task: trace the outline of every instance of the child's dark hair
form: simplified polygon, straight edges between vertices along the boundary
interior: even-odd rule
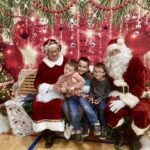
[[[83,61],[87,63],[89,67],[90,63],[90,62],[88,58],[86,57],[80,57],[78,61],[78,63],[81,61]]]
[[[94,67],[95,68],[102,68],[107,75],[107,71],[106,68],[104,64],[100,62],[99,62],[95,64]]]
[[[76,69],[75,70],[77,69],[77,61],[73,59],[69,59],[66,64],[68,64]]]

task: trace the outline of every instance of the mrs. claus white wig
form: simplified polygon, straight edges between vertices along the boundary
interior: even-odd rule
[[[49,39],[45,41],[43,47],[46,52],[50,49],[55,47],[56,48],[59,50],[61,50],[61,45],[54,39]]]

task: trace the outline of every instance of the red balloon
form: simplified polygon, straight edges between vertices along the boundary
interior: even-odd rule
[[[20,70],[23,66],[23,62],[22,55],[21,53],[15,45],[14,45],[8,44],[10,45],[6,45],[4,49],[4,62],[7,68],[9,69],[13,69],[17,70],[16,69]]]
[[[135,55],[137,56],[145,54],[149,49],[150,51],[150,38],[149,34],[146,34],[148,33],[144,31],[146,30],[140,29],[136,29],[129,31],[125,38],[125,42],[128,47],[132,50],[134,56]]]

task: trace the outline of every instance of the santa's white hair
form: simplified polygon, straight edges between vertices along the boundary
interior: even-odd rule
[[[126,70],[128,66],[128,64],[131,58],[132,58],[132,54],[130,49],[126,46],[123,39],[119,39],[118,38],[117,43],[112,44],[107,47],[106,52],[106,68],[110,77],[112,77],[114,79],[114,83],[116,86],[120,86],[127,85],[123,79],[122,77]],[[111,52],[116,49],[120,51],[121,52],[113,56],[110,56],[110,52]]]

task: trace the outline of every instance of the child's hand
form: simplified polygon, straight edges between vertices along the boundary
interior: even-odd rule
[[[76,87],[70,87],[68,90],[69,93],[73,93],[75,88]]]
[[[78,91],[74,93],[76,94],[74,95],[81,96],[82,96],[82,93]]]
[[[89,96],[88,97],[89,102],[93,103],[93,99],[94,101],[93,97]]]
[[[97,105],[99,104],[99,102],[97,98],[95,101],[94,99],[94,104]]]
[[[56,92],[60,91],[61,85],[62,84],[55,84],[54,86],[54,90],[58,91]]]
[[[61,87],[60,91],[63,93],[66,93],[67,90],[65,89],[67,88]]]

